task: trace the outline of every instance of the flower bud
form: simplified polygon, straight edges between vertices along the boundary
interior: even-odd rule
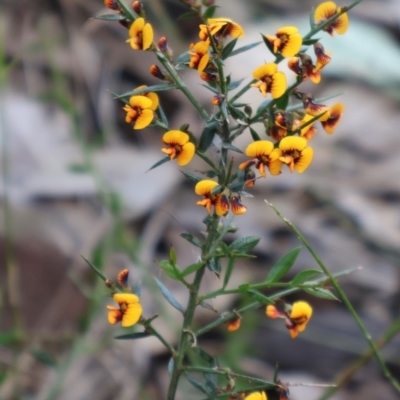
[[[158,42],[158,46],[161,52],[170,60],[171,60],[173,54],[171,49],[169,48],[168,43],[166,37],[161,37]]]
[[[116,11],[120,9],[120,7],[117,1],[115,0],[104,0],[104,5],[108,8],[112,10]]]
[[[132,7],[136,14],[140,15],[139,16],[144,18],[145,16],[145,12],[143,4],[139,1],[134,1],[134,4],[133,2]]]
[[[165,75],[157,65],[154,64],[150,66],[150,71],[151,75],[152,75],[157,78],[163,80],[165,80]]]

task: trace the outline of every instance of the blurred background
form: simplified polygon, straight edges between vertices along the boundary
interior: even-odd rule
[[[105,304],[111,304],[107,289],[82,260],[81,255],[89,259],[113,280],[121,269],[128,267],[132,286],[142,281],[142,301],[145,315],[160,314],[154,325],[173,343],[182,317],[165,302],[155,287],[153,276],[161,279],[184,305],[187,291],[170,281],[153,262],[164,258],[172,244],[182,267],[195,262],[199,253],[179,236],[183,230],[201,236],[204,209],[195,205],[194,190],[172,162],[146,173],[161,157],[161,131],[152,128],[135,132],[125,121],[121,103],[112,94],[127,92],[142,84],[158,84],[147,69],[156,61],[151,53],[133,52],[125,42],[128,33],[121,25],[92,19],[94,15],[108,14],[101,0],[0,0],[0,131],[1,135],[0,234],[0,399],[124,400],[166,398],[168,355],[156,340],[116,341],[112,338],[124,331],[107,325]],[[312,142],[316,158],[305,174],[285,174],[256,184],[251,197],[243,199],[249,213],[235,219],[239,235],[258,235],[262,238],[255,250],[257,260],[238,262],[231,285],[263,279],[276,260],[299,243],[298,239],[264,202],[264,198],[275,204],[305,235],[332,272],[359,267],[358,271],[339,279],[374,339],[380,338],[399,317],[400,289],[400,106],[400,4],[398,0],[366,0],[350,12],[350,26],[346,35],[331,38],[325,32],[319,35],[326,50],[332,52],[332,61],[323,71],[321,85],[304,84],[317,98],[339,94],[347,112],[333,136],[327,136],[321,129]],[[267,320],[262,308],[245,315],[241,329],[229,335],[223,325],[200,338],[200,343],[224,365],[271,380],[275,364],[279,364],[282,381],[294,383],[330,383],[367,349],[365,341],[343,304],[309,297],[299,292],[287,300],[306,299],[314,305],[314,316],[306,331],[293,342],[280,321]],[[260,33],[273,34],[281,25],[297,25],[303,34],[308,33],[309,10],[320,2],[312,0],[220,0],[217,16],[230,17],[244,27],[246,34],[240,45],[260,41]],[[143,1],[156,38],[166,35],[176,57],[187,49],[190,42],[197,41],[197,21],[176,19],[188,9],[176,0]],[[334,395],[333,399],[397,399],[373,358]],[[190,103],[177,91],[160,92],[161,102],[174,130],[186,122],[194,133],[200,133],[203,125]],[[249,79],[254,68],[273,58],[262,44],[250,52],[230,59],[226,66],[234,79]],[[394,337],[381,351],[395,377],[400,377],[400,337]],[[185,70],[181,75],[206,107],[210,109],[211,92],[205,90],[194,71]],[[245,304],[248,299],[228,295],[211,303],[220,314]],[[292,386],[291,399],[321,399],[325,388]],[[303,248],[290,276],[306,268],[318,267]],[[198,311],[195,323],[204,324],[218,317],[211,310]],[[255,88],[244,96],[244,101],[256,106],[264,99]],[[220,281],[209,272],[203,289],[209,291],[219,287]],[[193,390],[183,386],[181,399],[203,398]],[[196,159],[186,170],[201,170],[205,166]],[[243,135],[234,145],[244,148],[251,140]],[[337,99],[325,102],[331,106]]]

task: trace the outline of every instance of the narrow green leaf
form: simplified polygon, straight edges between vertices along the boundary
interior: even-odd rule
[[[202,84],[200,85],[206,88],[214,93],[218,95],[220,94],[220,90],[218,88],[210,86],[211,85],[206,84]]]
[[[245,182],[236,182],[229,185],[228,186],[229,189],[233,192],[238,192],[242,191],[244,183]]]
[[[315,9],[316,8],[312,7],[309,15],[309,22],[311,30],[313,30],[315,25],[314,14],[315,16]]]
[[[269,298],[258,291],[254,289],[250,289],[250,290],[246,291],[261,304],[274,304],[274,301]]]
[[[206,20],[213,17],[215,12],[219,6],[215,5],[210,5],[203,14],[203,19]]]
[[[322,273],[322,271],[310,269],[309,270],[305,270],[298,273],[290,283],[294,286],[301,284],[308,281],[318,275]]]
[[[169,257],[171,261],[172,264],[176,264],[177,260],[176,253],[173,247],[171,246],[170,248]]]
[[[239,238],[232,242],[230,246],[229,247],[231,251],[234,251],[246,253],[252,249],[257,245],[260,240],[260,238],[255,236],[247,236],[245,237]]]
[[[158,262],[157,263],[157,264],[160,268],[164,270],[168,277],[169,276],[171,279],[176,280],[181,280],[181,275],[179,270],[171,264],[169,260],[162,260]]]
[[[205,394],[208,395],[208,393],[204,385],[202,384],[196,379],[191,375],[185,372],[185,377],[188,381],[191,384],[196,388]]]
[[[184,314],[184,310],[182,306],[175,298],[168,288],[160,281],[156,278],[155,279],[156,283],[160,290],[162,294],[165,298],[172,306],[183,314]]]
[[[32,348],[31,353],[36,360],[42,364],[51,367],[56,367],[57,365],[57,361],[49,353],[39,349],[33,349]]]
[[[198,13],[194,11],[190,11],[190,12],[185,13],[181,15],[176,19],[177,21],[182,20],[186,20],[191,19],[198,18]]]
[[[169,123],[167,118],[164,112],[163,108],[160,103],[157,109],[158,115],[159,113],[160,118],[163,123],[167,128],[169,127]]]
[[[229,150],[234,151],[238,153],[243,154],[242,150],[241,150],[235,146],[229,143],[225,142],[222,147]]]
[[[213,141],[214,137],[216,133],[216,129],[218,126],[218,122],[214,120],[210,123],[208,123],[202,132],[199,140],[199,144],[198,149],[203,153],[209,148]]]
[[[214,195],[214,194],[218,194],[222,192],[224,189],[225,188],[221,185],[218,185],[216,186],[212,189],[210,193]]]
[[[188,52],[185,52],[181,54],[175,59],[175,62],[176,64],[189,63],[190,59],[190,56]]]
[[[101,15],[93,17],[93,19],[96,19],[106,21],[120,21],[125,19],[125,16],[118,14],[104,14],[106,15]]]
[[[138,89],[119,95],[115,97],[117,99],[129,97],[138,95],[142,95],[143,93],[156,92],[171,90],[176,88],[176,85],[174,85],[169,83],[167,84],[161,84],[150,86],[144,88]]]
[[[145,338],[152,336],[152,334],[145,332],[137,332],[128,334],[122,335],[120,335],[114,338],[114,339],[121,340],[133,340]]]
[[[243,46],[233,51],[232,52],[230,55],[232,57],[239,54],[249,50],[263,43],[262,41],[258,41],[248,45]]]
[[[241,83],[242,83],[244,79],[241,79],[236,81],[230,82],[230,83],[227,90],[230,91],[234,90],[239,87]]]
[[[147,172],[148,172],[152,170],[169,161],[170,161],[170,157],[168,156],[165,157],[160,160],[147,170]]]
[[[202,243],[195,237],[191,234],[186,232],[183,232],[179,235],[190,243],[199,248],[202,248]]]
[[[101,272],[101,271],[94,266],[91,262],[82,255],[81,256],[85,262],[89,265],[89,267],[93,269],[96,274],[104,281],[108,280],[107,279]]]
[[[218,376],[215,374],[207,373],[203,373],[203,376],[205,380],[206,384],[207,393],[209,397],[214,398],[217,394],[216,390],[218,385]]]
[[[203,179],[202,177],[192,173],[190,173],[180,170],[180,171],[188,180],[194,184],[196,184]]]
[[[215,257],[213,257],[206,263],[207,267],[210,271],[215,272],[218,277],[220,276],[221,271],[222,267],[221,266],[220,259]]]
[[[228,104],[228,110],[230,114],[231,114],[233,118],[238,119],[244,121],[248,120],[247,119],[246,115],[240,110]]]
[[[228,256],[230,252],[229,246],[225,243],[222,241],[221,241],[218,246],[217,250],[220,249],[220,250],[224,256]]]
[[[209,364],[213,364],[215,359],[208,353],[205,350],[198,346],[197,346],[193,348],[192,347],[193,352],[200,356],[201,358]]]
[[[235,258],[230,258],[225,272],[223,284],[222,288],[225,289],[227,285],[229,282],[231,275],[233,271],[235,260]]]
[[[263,101],[262,101],[257,108],[256,112],[257,116],[259,113],[266,111],[265,110],[268,106],[272,100],[268,99],[267,99]]]
[[[272,268],[269,272],[267,277],[266,282],[270,283],[274,283],[279,281],[290,269],[293,265],[302,247],[299,246],[290,251],[281,258],[278,261]]]
[[[186,268],[181,272],[181,276],[184,277],[185,277],[190,274],[195,272],[201,268],[206,264],[202,261],[203,262],[200,262],[192,264]]]
[[[236,44],[238,39],[234,39],[225,46],[222,52],[222,60],[224,60],[228,58],[231,54]]]
[[[317,38],[313,38],[311,39],[312,38],[303,40],[302,44],[306,46],[315,44],[316,43],[321,39]]]
[[[339,301],[339,300],[336,296],[332,294],[332,292],[326,289],[322,288],[317,288],[319,287],[313,288],[309,288],[305,287],[304,290],[306,292],[316,297],[317,297],[329,300],[334,300]]]
[[[257,133],[253,128],[249,127],[252,138],[254,141],[258,141],[261,140],[261,139]]]

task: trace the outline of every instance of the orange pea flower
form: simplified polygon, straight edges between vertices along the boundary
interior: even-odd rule
[[[281,97],[285,92],[287,84],[286,81],[286,77],[284,73],[279,71],[277,64],[273,63],[268,63],[256,68],[253,72],[253,78],[260,81],[250,86],[257,87],[260,91],[265,98],[267,93],[271,93],[273,99]]]
[[[321,121],[321,123],[324,129],[328,134],[332,134],[341,120],[343,115],[344,110],[344,106],[342,103],[338,103],[334,105],[329,109],[329,116],[325,121]]]
[[[273,48],[273,53],[280,53],[284,57],[291,57],[298,53],[302,45],[302,37],[297,28],[292,26],[288,26],[280,28],[276,33],[275,36],[271,36],[267,35],[265,37],[269,42]]]
[[[162,139],[165,145],[169,146],[160,150],[169,156],[172,161],[176,156],[178,165],[181,166],[187,165],[193,157],[195,152],[195,145],[189,141],[189,135],[181,131],[177,130],[172,130],[165,133]]]
[[[205,41],[201,41],[195,44],[191,43],[189,53],[188,53],[191,57],[189,64],[189,68],[197,68],[198,72],[203,72],[207,66],[210,60],[210,57],[208,53],[209,47],[209,43]]]
[[[129,34],[130,38],[126,42],[130,44],[131,48],[134,50],[145,50],[149,49],[152,44],[154,35],[152,26],[148,23],[145,22],[144,18],[137,18],[132,24],[129,30]]]
[[[307,147],[307,141],[305,138],[294,136],[290,136],[282,139],[279,144],[279,148],[283,154],[279,158],[280,161],[288,165],[290,172],[294,171],[301,173],[305,171],[311,163],[313,156],[313,150],[311,147]]]
[[[212,36],[216,35],[220,36],[225,37],[229,35],[233,38],[240,38],[244,36],[244,31],[242,27],[238,24],[228,18],[211,18],[207,20],[208,26],[203,24],[199,25],[200,30],[199,34],[199,38],[203,41],[209,40],[208,31]]]
[[[119,304],[119,308],[111,306],[106,306],[109,311],[108,314],[108,322],[112,325],[117,324],[119,321],[123,327],[129,327],[135,325],[139,320],[141,316],[142,312],[142,308],[137,295],[130,293],[115,293],[113,296],[114,301]]]
[[[137,130],[146,128],[150,124],[154,117],[153,109],[153,101],[149,98],[140,94],[139,96],[132,96],[129,101],[129,105],[125,105],[123,108],[127,113],[125,120],[128,123],[134,122],[133,129]]]
[[[316,25],[322,24],[327,20],[342,11],[342,7],[337,7],[335,3],[331,1],[329,1],[321,4],[315,9],[314,18]],[[347,12],[342,14],[330,24],[322,30],[327,32],[333,36],[334,32],[340,35],[346,33],[349,23]]]
[[[217,194],[212,194],[211,192],[218,184],[217,182],[210,180],[202,180],[197,183],[195,187],[195,192],[197,195],[204,196],[204,199],[197,202],[196,205],[204,206],[207,210],[208,214],[211,214],[211,208],[213,205],[216,215],[221,216],[225,215],[229,210],[229,204],[227,200],[225,195]]]

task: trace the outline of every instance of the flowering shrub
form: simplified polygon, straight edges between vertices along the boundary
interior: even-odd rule
[[[180,0],[191,8],[190,15],[198,16],[204,22],[199,25],[199,42],[188,44],[188,51],[174,59],[166,36],[155,42],[153,28],[146,18],[143,5],[135,0],[132,9],[119,0],[105,0],[105,5],[116,13],[97,18],[118,21],[127,29],[127,42],[133,51],[152,51],[159,64],[149,66],[150,74],[163,82],[149,87],[141,86],[118,98],[125,103],[126,120],[136,131],[151,126],[163,131],[161,151],[165,156],[150,169],[175,160],[179,166],[189,165],[193,157],[200,157],[208,167],[197,173],[182,171],[186,178],[192,183],[194,192],[202,198],[195,204],[204,207],[206,237],[202,240],[188,233],[182,233],[182,237],[200,252],[199,261],[184,268],[179,265],[175,251],[171,247],[169,259],[157,262],[168,278],[183,284],[189,291],[189,301],[184,308],[161,281],[156,280],[159,289],[170,305],[182,313],[184,318],[177,345],[169,343],[151,322],[158,316],[148,318],[143,314],[138,294],[133,293],[127,282],[128,270],[121,271],[116,284],[105,277],[92,265],[93,269],[105,280],[118,307],[107,306],[109,324],[121,322],[122,328],[140,324],[144,329],[118,337],[126,339],[143,339],[150,335],[156,336],[171,354],[168,399],[175,400],[179,379],[184,378],[209,399],[225,395],[228,399],[267,400],[269,393],[276,392],[282,400],[288,398],[288,388],[276,378],[270,381],[232,372],[199,346],[197,337],[225,322],[228,333],[238,330],[247,310],[264,306],[267,317],[284,319],[291,338],[295,338],[307,328],[313,313],[312,305],[304,301],[298,301],[291,305],[284,300],[287,294],[298,291],[329,300],[337,299],[332,287],[354,316],[382,367],[386,368],[364,327],[335,278],[321,261],[298,230],[284,218],[314,257],[320,268],[301,271],[290,282],[283,279],[296,261],[300,248],[296,248],[285,255],[269,270],[264,281],[256,284],[247,283],[228,289],[230,279],[241,259],[254,257],[250,253],[260,239],[254,236],[240,237],[228,245],[224,240],[226,234],[233,230],[230,215],[244,215],[247,209],[242,199],[260,178],[277,179],[284,168],[297,173],[304,173],[313,161],[312,141],[321,126],[328,135],[334,132],[342,118],[345,106],[340,103],[329,105],[302,90],[302,83],[308,79],[317,85],[332,58],[315,35],[324,31],[332,35],[345,33],[349,23],[347,12],[362,0],[357,1],[348,7],[339,7],[333,2],[322,3],[311,13],[311,30],[303,37],[295,26],[286,26],[262,36],[262,41],[238,48],[245,31],[238,23],[228,18],[215,18],[216,6],[209,1]],[[156,93],[164,90],[180,90],[193,105],[204,122],[204,129],[193,132],[184,120],[181,127],[170,126]],[[231,293],[247,294],[253,301],[241,309],[224,313],[209,325],[194,329],[193,322],[195,309],[200,306],[210,308],[206,300]],[[223,61],[261,45],[275,56],[274,62],[263,64],[248,72],[249,81],[245,84],[233,81],[226,73]],[[203,81],[210,92],[210,104],[206,109],[197,101],[195,93],[190,92],[179,75],[179,70],[189,68]],[[222,279],[220,290],[200,294],[200,285],[206,272]],[[238,101],[249,89],[259,96],[260,104],[255,111],[247,104]],[[218,162],[211,161],[207,153],[216,136],[222,143]],[[235,138],[249,131],[252,140],[244,150],[235,146]],[[286,76],[278,67],[284,61],[293,73],[294,83],[288,86]],[[188,356],[193,351],[202,361],[201,365],[192,365]],[[257,131],[253,126],[263,123],[263,132]],[[271,289],[285,289],[271,294]],[[310,48],[315,55],[306,54]],[[237,164],[236,157],[243,161]]]

